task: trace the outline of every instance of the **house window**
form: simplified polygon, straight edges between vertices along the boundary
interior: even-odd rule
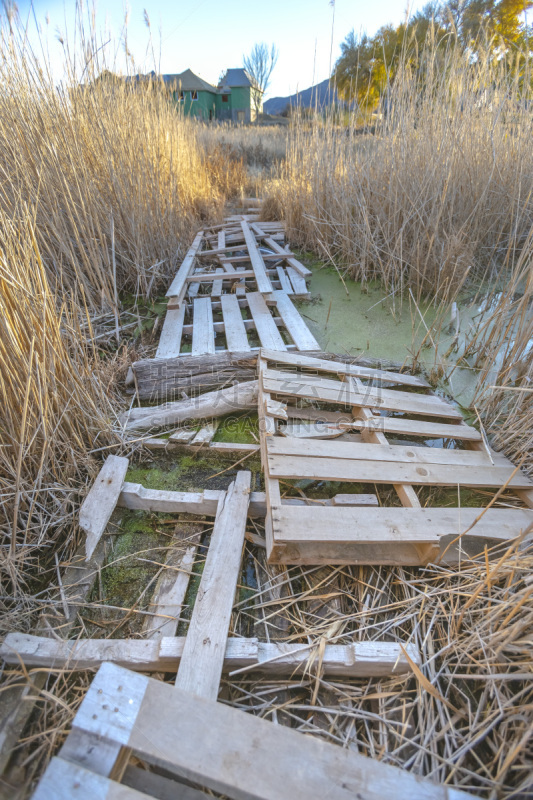
[[[222,102],[224,103],[228,103],[229,101],[229,95],[227,94],[223,94],[222,97]]]
[[[198,94],[197,90],[193,90],[190,94],[191,94],[191,101],[195,101],[198,100]]]
[[[183,91],[179,91],[178,94],[178,101],[183,102],[184,100],[184,93]]]

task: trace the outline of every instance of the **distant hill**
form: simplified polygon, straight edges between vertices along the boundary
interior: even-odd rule
[[[330,104],[338,99],[336,93],[334,93],[329,83],[329,78],[322,82],[302,91],[287,97],[277,97],[266,100],[263,105],[264,111],[269,114],[275,115],[283,112],[287,105],[298,106],[306,108],[317,106],[321,108]]]

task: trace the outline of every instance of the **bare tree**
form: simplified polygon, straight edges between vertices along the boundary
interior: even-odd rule
[[[270,48],[265,42],[261,42],[255,44],[248,56],[243,56],[243,67],[256,84],[256,88],[260,90],[253,92],[253,99],[256,116],[260,113],[262,102],[262,95],[266,92],[272,72],[278,60],[279,52],[274,43]]]

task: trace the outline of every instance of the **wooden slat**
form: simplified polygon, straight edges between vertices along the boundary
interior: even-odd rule
[[[86,544],[86,554],[87,560],[91,557],[107,525],[117,503],[128,467],[129,462],[127,458],[109,455],[105,462],[80,509],[79,516],[79,525],[87,533]]]
[[[303,319],[285,291],[274,291],[271,296],[276,302],[279,315],[293,340],[298,350],[320,350],[320,346],[309,330]]]
[[[193,331],[191,355],[213,354],[215,351],[213,319],[210,297],[202,297],[194,299]]]
[[[160,640],[166,636],[174,637],[176,633],[189,582],[202,532],[203,525],[198,525],[196,533],[190,533],[186,540],[182,537],[175,536],[168,553],[163,571],[157,583],[148,610],[154,615],[146,617],[143,627],[143,634],[152,639]]]
[[[220,502],[206,561],[188,630],[185,646],[176,681],[176,686],[188,692],[217,700],[233,603],[240,570],[243,543],[249,504],[251,472],[240,471]]]
[[[321,457],[328,458],[408,463],[416,465],[433,464],[443,464],[478,467],[491,466],[491,462],[486,452],[430,447],[414,447],[398,445],[345,442],[341,441],[303,440],[289,436],[282,437],[277,436],[267,438],[267,451],[273,455]]]
[[[454,419],[461,419],[460,412],[448,404],[438,398],[371,387],[367,386],[363,395],[345,384],[320,378],[313,382],[309,380],[307,376],[285,376],[281,373],[275,374],[275,378],[270,370],[264,378],[264,387],[266,391],[277,394],[302,398],[311,399],[348,406],[356,405],[371,408],[428,416],[433,416]]]
[[[283,267],[277,267],[277,272],[281,285],[282,290],[286,292],[289,296],[290,295],[294,294],[293,288],[290,282],[286,272]]]
[[[221,296],[223,283],[222,279],[218,280],[215,280],[212,285],[211,297],[216,298]],[[217,268],[215,272],[219,274],[221,273],[225,275],[226,271],[222,268]]]
[[[326,411],[310,407],[299,408],[295,406],[287,405],[287,413],[288,419],[317,420],[333,425],[337,425],[347,430],[354,429],[360,431],[376,431],[384,433],[394,433],[402,435],[417,436],[427,438],[463,440],[468,441],[477,441],[481,440],[481,435],[476,429],[465,424],[429,422],[384,416],[373,416],[370,420],[352,419],[349,411],[341,412]]]
[[[151,796],[135,789],[123,785],[58,757],[53,757],[32,796],[33,800],[88,800],[141,800],[154,800]]]
[[[287,269],[287,273],[293,287],[295,295],[303,295],[308,294],[308,289],[305,280],[296,270],[289,266]]]
[[[284,505],[271,511],[277,538],[287,542],[342,542],[372,543],[378,541],[394,543],[437,541],[445,537],[457,537],[469,528],[484,509],[480,508],[439,508],[357,507],[342,506],[338,507],[297,507]],[[533,511],[526,509],[492,508],[487,510],[467,535],[479,538],[508,540],[516,537],[533,522]]]
[[[155,358],[177,357],[180,353],[182,333],[185,313],[185,304],[182,304],[179,308],[167,310]]]
[[[246,221],[242,221],[241,226],[250,257],[257,284],[258,293],[267,293],[271,292],[273,288],[266,272],[264,261],[256,243],[255,237]]]
[[[196,236],[181,265],[166,294],[167,297],[175,298],[176,304],[179,304],[183,298],[188,277],[193,267],[196,255],[202,241],[204,231],[200,231]]]
[[[7,664],[18,665],[22,662],[27,667],[80,670],[97,669],[106,661],[140,672],[176,672],[182,658],[186,637],[165,636],[148,640],[132,639],[81,639],[69,640],[51,639],[17,632],[8,634],[0,647],[0,656]],[[324,674],[351,677],[377,677],[410,672],[410,666],[403,652],[402,647],[416,665],[421,663],[421,656],[415,645],[407,643],[361,641],[345,645],[326,644],[320,666]],[[308,664],[310,654],[321,646],[320,638],[315,644],[272,643],[260,642],[255,638],[231,638],[226,639],[223,672],[249,667],[266,674],[279,675],[291,675],[294,671],[302,672]]]
[[[211,790],[241,800],[295,800],[326,797],[338,800],[381,800],[385,797],[393,797],[397,800],[459,800],[467,795],[447,785],[440,787],[414,774],[327,742],[230,707],[110,664],[104,664],[98,672],[75,717],[74,727],[118,741],[142,759],[157,765],[171,775],[182,776]]]
[[[237,352],[251,350],[248,339],[238,300],[235,294],[226,294],[221,296],[221,303],[227,347],[228,350]]]
[[[267,305],[262,295],[258,292],[248,292],[247,297],[250,310],[262,346],[275,350],[286,350],[286,346],[280,334]]]
[[[259,223],[252,223],[251,227],[259,237],[264,237],[264,244],[269,247],[277,253],[281,255],[286,255],[286,251],[272,238],[265,234],[270,230],[264,222]],[[305,277],[311,274],[311,270],[310,270],[293,257],[287,259],[287,263],[298,273],[302,276]]]
[[[149,489],[139,484],[124,482],[117,503],[119,507],[152,512],[199,514],[209,516],[215,516],[222,493],[216,490],[205,490],[201,492],[185,492]]]
[[[361,378],[414,386],[429,388],[429,384],[423,378],[405,373],[394,372],[361,366],[357,364],[349,364],[312,357],[298,353],[279,353],[263,348],[261,354],[267,361],[273,361],[301,368],[308,368],[315,371],[341,375],[350,375]]]
[[[508,481],[513,471],[510,467],[488,466],[483,467],[426,464],[422,465],[364,460],[358,460],[268,455],[268,463],[270,475],[277,478],[289,479],[297,477],[318,480],[348,481],[387,484],[404,483],[416,485],[437,485],[474,487],[500,487]],[[524,474],[519,472],[509,483],[509,488],[530,489],[533,484]]]
[[[212,420],[212,421],[201,427],[194,437],[190,442],[191,446],[197,446],[207,444],[211,442],[215,435],[220,423],[220,420]]]

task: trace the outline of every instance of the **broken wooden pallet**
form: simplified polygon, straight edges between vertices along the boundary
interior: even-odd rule
[[[529,508],[533,507],[533,483],[502,455],[486,452],[478,432],[464,423],[458,410],[441,398],[429,393],[427,384],[417,377],[328,362],[302,355],[261,350],[259,404],[262,461],[264,466],[267,503],[266,527],[268,559],[273,563],[300,564],[366,564],[419,565],[443,557],[447,564],[482,551],[484,543],[505,543],[523,534],[533,522],[533,512],[525,508],[498,508],[422,507],[414,486],[440,486],[501,489],[509,486]],[[281,496],[279,482],[304,480],[353,483],[355,490],[351,507],[293,508]],[[402,507],[357,507],[357,484],[389,485],[395,488]],[[409,441],[387,440],[385,434],[409,437]],[[465,443],[467,450],[443,444]],[[411,442],[417,438],[422,446]]]
[[[298,797],[333,797],[343,800],[356,796],[364,800],[380,800],[385,796],[426,800],[456,800],[470,796],[448,786],[439,786],[408,772],[265,720],[106,662],[100,667],[75,717],[72,730],[59,756],[52,759],[33,796],[35,800],[91,799],[95,797],[134,798],[170,796],[184,798],[191,789],[179,782],[185,780],[232,798],[263,800],[281,800]],[[148,768],[142,771],[128,763],[131,753]],[[149,769],[164,770],[165,778]],[[194,796],[202,797],[202,792],[196,789]]]
[[[274,290],[264,295],[259,292],[248,292],[240,297],[233,293],[196,296],[176,309],[168,309],[155,358],[169,358],[184,355],[197,356],[225,352],[250,352],[262,346],[275,350],[295,349],[305,351],[320,350],[319,344],[313,336],[286,291]]]

